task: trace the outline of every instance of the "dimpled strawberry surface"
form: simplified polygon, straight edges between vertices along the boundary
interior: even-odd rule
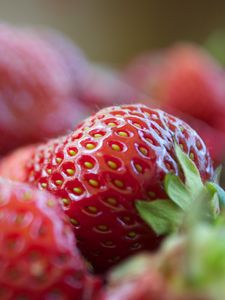
[[[163,185],[163,180],[168,171],[180,175],[179,168],[174,149],[175,140],[195,163],[204,182],[212,177],[212,167],[211,160],[204,143],[195,131],[183,121],[158,109],[151,109],[144,105],[136,104],[110,107],[102,110],[89,118],[70,134],[64,137],[49,142],[37,148],[32,158],[27,165],[27,181],[49,191],[58,196],[73,226],[78,241],[78,245],[84,255],[93,265],[96,271],[103,271],[120,260],[142,249],[155,249],[161,240],[140,218],[135,208],[135,200],[140,199],[150,201],[159,198],[166,198]]]
[[[23,184],[15,183],[1,179],[0,182],[0,225],[1,229],[0,236],[0,263],[1,267],[0,278],[0,299],[5,300],[25,299],[27,300],[64,299],[68,300],[77,299],[92,299],[92,295],[95,284],[95,281],[88,277],[87,271],[76,247],[75,239],[69,223],[55,197],[46,192],[40,191]]]

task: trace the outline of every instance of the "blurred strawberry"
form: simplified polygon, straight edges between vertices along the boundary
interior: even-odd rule
[[[211,139],[213,135],[208,135],[201,123],[198,124],[198,119],[206,123],[207,125],[212,127],[211,131],[221,131],[225,133],[225,77],[224,72],[220,66],[201,48],[191,44],[178,44],[166,50],[155,54],[143,56],[134,60],[128,68],[125,76],[130,83],[159,100],[159,105],[165,109],[175,109],[179,117],[181,112],[196,119],[191,125],[199,132],[202,137],[205,136],[210,145],[215,141]],[[225,152],[224,145],[217,145],[216,155],[214,157],[217,161],[222,159],[221,155]],[[190,121],[195,119],[190,118]]]
[[[0,192],[1,196],[0,209],[0,224],[1,228],[0,251],[0,261],[1,265],[0,280],[0,298],[3,300],[26,299],[42,300],[47,299],[66,299],[89,300],[93,299],[100,286],[100,282],[88,275],[85,265],[76,247],[75,240],[70,225],[55,198],[46,192],[42,192],[31,188],[24,184],[14,183],[6,180],[0,179]]]
[[[17,149],[8,155],[4,157],[0,160],[0,176],[6,178],[16,181],[22,182],[24,181],[26,177],[25,166],[27,162],[35,151],[35,147],[34,145],[30,145]]]
[[[56,42],[48,41],[37,32],[25,29],[19,29],[2,24],[0,27],[0,132],[1,136],[0,147],[0,153],[4,153],[23,144],[36,142],[44,139],[64,133],[71,128],[87,114],[89,110],[81,103],[79,97],[84,84],[83,83],[84,73],[87,67],[87,63],[80,51],[70,45],[61,46],[64,42]]]
[[[145,95],[126,83],[122,77],[120,73],[107,67],[100,65],[94,65],[91,67],[90,65],[90,74],[87,87],[83,94],[82,99],[86,104],[96,110],[112,105],[117,105],[126,103],[129,104],[137,102],[138,99],[143,99],[147,97]]]

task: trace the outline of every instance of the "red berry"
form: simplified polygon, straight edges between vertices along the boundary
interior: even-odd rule
[[[182,118],[186,116],[185,120],[203,137],[207,137],[206,140],[207,146],[214,145],[215,151],[211,151],[213,158],[220,162],[225,151],[224,143],[214,143],[214,136],[225,134],[225,74],[223,70],[209,54],[201,48],[191,44],[178,44],[163,51],[139,57],[131,63],[126,72],[126,77],[130,83],[144,92],[158,100],[159,105],[164,109],[170,112],[175,109],[178,116]],[[208,128],[210,126],[211,128],[204,130],[204,127]],[[214,131],[214,134],[207,133]]]
[[[89,114],[89,110],[84,106],[80,100],[81,86],[83,90],[83,85],[84,70],[86,70],[86,61],[74,46],[74,52],[71,51],[70,56],[80,56],[77,60],[77,73],[70,70],[75,68],[75,62],[72,64],[72,59],[63,57],[69,55],[66,51],[61,50],[61,44],[58,46],[41,37],[34,31],[19,29],[5,25],[0,25],[0,133],[1,137],[0,144],[0,153],[4,153],[21,145],[41,141],[49,137],[53,137],[63,133],[70,129],[85,116]],[[67,59],[71,61],[69,65]],[[78,79],[80,73],[81,79]]]
[[[179,173],[179,168],[174,149],[175,140],[196,164],[204,181],[209,179],[212,174],[211,160],[204,143],[195,131],[184,122],[160,110],[151,109],[146,106],[138,104],[111,107],[100,111],[95,115],[89,118],[76,130],[67,136],[50,142],[37,148],[32,159],[28,164],[28,176],[27,181],[51,192],[58,196],[73,225],[78,241],[78,245],[84,255],[94,266],[99,271],[105,270],[111,265],[141,249],[155,249],[161,238],[157,237],[153,232],[140,218],[135,208],[135,200],[142,199],[149,201],[153,199],[165,197],[163,185],[163,179],[168,172]]]
[[[32,299],[37,300],[52,299],[92,299],[92,294],[96,284],[95,280],[89,277],[83,262],[76,248],[75,239],[70,226],[56,199],[50,193],[35,190],[24,184],[15,183],[0,179],[0,225],[1,229],[0,238],[0,263],[1,267],[0,278],[0,297],[2,300],[21,299]],[[88,294],[89,292],[90,298],[84,298]]]

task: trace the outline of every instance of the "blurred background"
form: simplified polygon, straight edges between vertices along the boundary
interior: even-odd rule
[[[225,26],[225,1],[179,1],[145,0],[139,1],[131,0],[127,1],[115,0],[26,0],[15,1],[9,0],[4,1],[0,0],[0,16],[1,20],[22,24],[48,25],[62,31],[74,40],[85,52],[92,60],[118,65],[126,63],[129,58],[140,52],[150,49],[169,45],[177,40],[190,40],[200,42],[204,41],[210,32],[214,30]]]
[[[144,0],[140,1],[102,0],[34,0],[6,1],[0,0],[0,148],[0,156],[21,146],[45,141],[49,138],[65,134],[85,118],[101,108],[117,104],[141,102],[152,107],[156,106],[185,120],[197,131],[205,142],[216,164],[225,161],[225,33],[225,1],[174,1]],[[177,46],[177,42],[187,42]]]

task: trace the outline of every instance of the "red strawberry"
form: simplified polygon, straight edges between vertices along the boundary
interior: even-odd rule
[[[79,247],[84,255],[94,266],[96,270],[101,271],[106,269],[111,265],[141,249],[155,249],[161,239],[142,221],[137,212],[134,205],[135,200],[142,199],[149,201],[156,198],[161,198],[165,195],[163,185],[164,176],[169,172],[173,172],[177,174],[179,169],[174,150],[175,139],[195,162],[204,181],[209,179],[212,174],[211,161],[205,145],[195,131],[182,121],[160,110],[151,109],[146,106],[138,104],[111,107],[100,111],[95,115],[89,118],[77,129],[69,135],[59,139],[53,140],[46,144],[37,148],[32,159],[28,164],[28,174],[27,181],[51,192],[60,197],[65,210],[70,219],[77,237]]]
[[[83,262],[76,248],[75,241],[71,228],[64,215],[55,198],[46,192],[37,191],[24,184],[15,183],[1,179],[0,184],[1,203],[0,204],[0,224],[1,228],[0,249],[0,261],[1,265],[0,280],[0,297],[2,300],[21,299],[36,299],[40,300],[49,299],[92,299],[93,290],[98,283],[88,275]]]
[[[89,114],[89,110],[80,101],[79,97],[84,84],[82,83],[87,65],[86,61],[76,48],[70,55],[79,56],[77,60],[77,72],[70,70],[75,68],[75,58],[72,64],[72,60],[68,58],[71,63],[69,65],[65,56],[69,54],[65,51],[61,51],[61,44],[57,47],[56,43],[46,41],[46,39],[33,31],[19,29],[1,24],[0,27],[0,132],[1,136],[0,147],[0,153],[4,153],[12,149],[21,145],[38,141],[64,133],[85,116]]]
[[[199,47],[189,44],[179,44],[155,54],[143,56],[135,60],[128,68],[126,75],[129,82],[151,96],[159,100],[159,105],[166,110],[170,109],[174,109],[178,112],[178,116],[182,117],[182,113],[200,120],[213,128],[209,131],[215,131],[215,135],[219,134],[217,131],[225,133],[225,77],[224,72],[220,66],[213,59],[209,54]],[[206,136],[209,141],[209,145],[213,143],[213,135],[208,135],[201,124],[196,121],[190,123],[202,136]],[[222,157],[219,153],[225,153],[224,145],[219,144],[215,146],[219,156],[214,156],[215,159],[221,161]]]
[[[6,178],[17,181],[22,182],[26,179],[26,174],[25,165],[32,155],[35,149],[35,145],[31,145],[20,148],[11,153],[7,156],[2,158],[0,162],[0,176]]]

